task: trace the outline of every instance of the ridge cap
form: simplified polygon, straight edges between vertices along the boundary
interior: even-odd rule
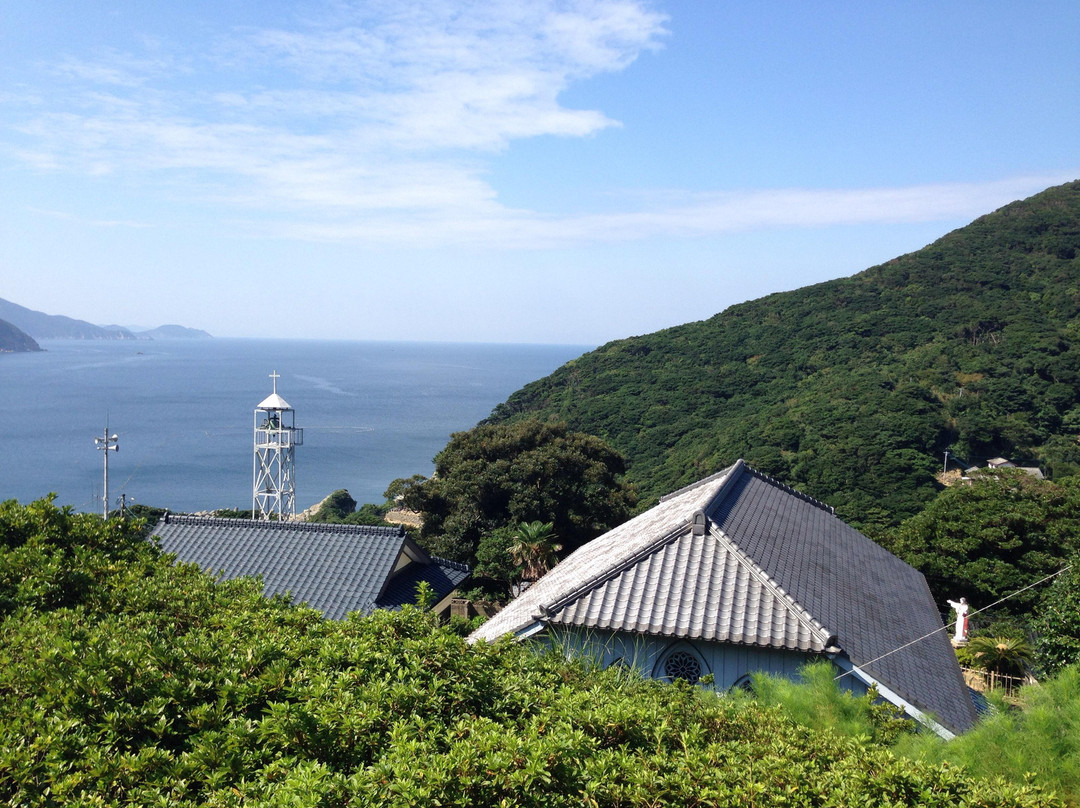
[[[211,526],[258,528],[264,530],[291,531],[303,531],[321,533],[338,533],[348,535],[365,535],[375,538],[392,538],[407,536],[404,526],[390,527],[366,525],[354,525],[334,523],[245,519],[241,518],[170,514],[166,517],[162,516],[155,526],[177,524]]]
[[[734,463],[707,477],[699,480],[660,497],[659,502],[663,503],[696,489],[704,486],[709,483],[722,478],[726,475],[732,475],[741,466],[745,466],[745,463],[741,458]],[[722,490],[726,484],[726,480],[721,486],[719,490]]]
[[[440,556],[429,556],[433,564],[440,566],[444,566],[461,571],[471,572],[469,565],[463,562],[454,561]]]
[[[790,594],[729,536],[724,531],[717,527],[715,531],[716,540],[731,550],[739,563],[745,565],[749,572],[761,582],[770,592],[787,606],[795,615],[797,620],[807,626],[822,642],[825,647],[838,643],[837,635],[814,617],[812,613]]]
[[[832,515],[836,515],[835,508],[768,475],[748,465],[744,465],[747,472],[766,483],[778,488],[787,493],[818,508],[827,512]]]

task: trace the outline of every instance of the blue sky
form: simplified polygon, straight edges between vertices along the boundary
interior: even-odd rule
[[[853,273],[917,248],[1016,198],[1080,177],[1080,16],[1073,1],[878,3],[587,0],[484,2],[254,2],[195,0],[169,4],[11,0],[0,11],[0,296],[29,307],[97,322],[153,326],[172,321],[226,336],[595,344],[708,317],[737,302]]]

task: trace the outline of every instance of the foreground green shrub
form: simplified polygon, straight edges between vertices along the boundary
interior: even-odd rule
[[[926,736],[904,739],[896,746],[899,753],[920,761],[958,765],[977,775],[1004,777],[1013,782],[1022,782],[1027,778],[1059,793],[1072,805],[1080,805],[1080,665],[1061,670],[1057,676],[1042,683],[1022,687],[1019,692],[1022,709],[1014,709],[999,701],[997,711],[985,719],[972,731],[946,744]]]
[[[830,731],[850,738],[867,739],[881,745],[890,745],[903,735],[915,732],[916,724],[905,717],[900,709],[878,699],[875,692],[863,697],[857,697],[838,686],[835,666],[823,661],[805,665],[801,668],[799,682],[763,674],[753,677],[753,690],[756,699],[761,705],[778,708],[799,724],[816,731]]]
[[[508,643],[469,645],[416,608],[335,622],[321,620],[315,612],[261,597],[255,581],[216,583],[189,565],[173,565],[131,527],[64,512],[43,501],[24,508],[10,502],[0,505],[0,586],[6,603],[0,628],[0,800],[13,805],[299,805],[444,806],[955,805],[1044,806],[1058,804],[1028,785],[979,780],[952,766],[897,758],[872,738],[842,738],[830,730],[799,726],[779,709],[721,697],[683,685],[669,686]]]

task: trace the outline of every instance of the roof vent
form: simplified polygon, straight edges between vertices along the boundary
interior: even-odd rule
[[[704,512],[700,510],[695,512],[692,518],[692,528],[693,536],[698,537],[702,536],[705,534],[707,523],[707,519]]]

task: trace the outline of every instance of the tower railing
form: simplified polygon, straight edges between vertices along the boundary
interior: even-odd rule
[[[284,448],[303,445],[303,428],[288,427],[274,429],[270,428],[265,429],[259,428],[255,430],[255,445],[259,448],[280,447]]]

